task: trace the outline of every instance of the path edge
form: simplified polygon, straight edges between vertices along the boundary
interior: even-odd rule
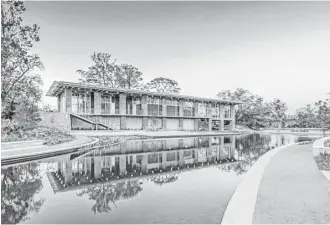
[[[257,199],[259,188],[264,171],[270,160],[275,154],[284,149],[290,146],[297,145],[297,143],[289,144],[275,148],[263,155],[255,162],[245,175],[240,183],[229,201],[222,219],[221,224],[253,224],[253,219],[254,211]]]

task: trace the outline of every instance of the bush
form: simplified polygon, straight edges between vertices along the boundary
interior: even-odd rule
[[[3,120],[1,130],[2,130],[1,137],[2,142],[20,141],[35,140],[44,140],[44,145],[53,145],[62,143],[70,141],[74,139],[73,136],[59,129],[55,128],[42,126],[34,128],[26,128],[25,126],[19,125],[13,121]]]
[[[317,157],[316,155],[315,160],[319,169],[322,170],[330,171],[330,154],[325,152],[326,153],[322,153],[322,151]]]

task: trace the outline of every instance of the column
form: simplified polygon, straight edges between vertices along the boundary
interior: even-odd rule
[[[224,105],[222,104],[220,104],[220,124],[219,129],[220,131],[224,131]]]
[[[147,100],[147,96],[142,96],[141,99],[142,115],[147,116],[148,114],[148,107]]]
[[[231,105],[231,129],[234,130],[235,130],[236,124],[236,115],[235,117],[236,113],[236,110],[235,105]]]
[[[70,89],[65,89],[64,93],[65,95],[65,108],[64,112],[71,113],[72,111],[72,90]]]
[[[142,156],[141,165],[141,169],[143,173],[146,173],[147,171],[148,160],[148,156],[146,153]]]
[[[182,117],[183,117],[183,113],[184,115],[183,111],[183,107],[184,103],[183,100],[179,100],[178,104],[179,102],[179,116]]]
[[[179,130],[183,130],[183,118],[180,117],[179,120]]]
[[[195,131],[199,131],[199,123],[200,119],[196,119],[198,118],[194,119],[194,129]]]
[[[61,113],[61,95],[58,95],[57,98],[57,112],[60,113]]]
[[[209,118],[208,121],[208,127],[209,125],[208,131],[212,131],[212,118]]]
[[[102,158],[98,157],[99,158],[94,158],[94,178],[97,179],[101,178],[102,162]]]
[[[162,98],[161,100],[162,108],[162,114],[163,116],[167,116],[167,108],[166,99]]]
[[[120,155],[119,158],[119,174],[121,175],[125,175],[126,173],[126,155]]]
[[[120,94],[119,97],[119,114],[126,115],[126,94]]]
[[[72,161],[67,162],[65,164],[65,168],[63,172],[64,179],[65,183],[71,182],[72,180]]]
[[[165,151],[163,152],[162,153],[162,168],[165,169],[166,169],[167,159],[167,152]]]
[[[101,114],[101,93],[99,92],[94,92],[94,113],[97,114]],[[111,103],[112,105],[112,102]]]
[[[198,102],[194,102],[193,105],[194,109],[195,117],[199,117],[198,108]]]
[[[120,119],[120,128],[121,130],[125,130],[126,128],[127,121],[127,117],[125,116],[121,116]]]
[[[166,124],[167,118],[163,117],[162,120],[162,129],[165,130],[166,130]]]
[[[235,136],[232,136],[231,139],[231,158],[237,159],[237,157],[235,157],[236,148],[235,141],[236,141]]]
[[[224,136],[221,136],[220,139],[220,152],[219,157],[220,155],[220,160],[222,160],[226,157],[222,154],[224,154]]]

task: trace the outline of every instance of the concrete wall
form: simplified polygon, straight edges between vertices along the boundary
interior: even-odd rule
[[[194,119],[183,119],[183,130],[194,130],[195,128],[195,123]]]
[[[126,129],[131,130],[142,130],[142,117],[127,117],[126,120]]]
[[[167,118],[166,121],[166,130],[179,130],[179,118]]]
[[[112,128],[116,129],[120,129],[120,116],[110,116],[112,117],[106,116],[98,116],[90,115],[86,115],[82,117],[85,117],[87,119],[92,120],[90,121],[101,123],[106,125]]]
[[[40,114],[41,118],[41,122],[38,124],[41,126],[55,127],[61,129],[65,130],[69,130],[71,129],[71,125],[70,116],[68,113],[47,112],[41,112]]]

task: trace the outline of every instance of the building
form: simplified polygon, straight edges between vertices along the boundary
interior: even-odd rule
[[[49,96],[57,97],[58,115],[66,115],[66,119],[52,118],[53,122],[65,121],[71,130],[80,129],[91,130],[95,129],[148,130],[191,130],[198,131],[203,129],[210,130],[218,130],[222,131],[235,129],[235,108],[240,102],[198,97],[164,93],[158,93],[128,89],[109,88],[107,87],[88,84],[75,83],[60,81],[55,81],[51,86],[46,95]]]

